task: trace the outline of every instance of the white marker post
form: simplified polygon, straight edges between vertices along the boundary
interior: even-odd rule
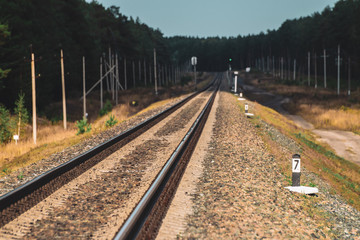
[[[238,100],[243,101],[247,100],[243,97],[243,93],[241,92],[240,91]]]
[[[19,135],[13,135],[13,139],[15,140],[17,146],[17,143],[19,139]]]
[[[245,104],[245,115],[249,118],[253,117],[255,115],[253,113],[249,113],[248,109],[249,110],[248,104],[246,102]]]
[[[304,194],[314,194],[318,193],[318,188],[314,187],[301,186],[300,184],[301,168],[301,162],[300,155],[298,154],[294,154],[292,157],[292,186],[286,187],[284,187],[290,191],[299,193]]]
[[[300,168],[301,166],[301,162],[300,155],[298,154],[294,154],[292,157],[292,186],[300,186],[300,180],[301,172]]]
[[[237,83],[238,71],[235,71],[234,74],[235,74],[234,83],[234,90],[236,96],[237,94]]]

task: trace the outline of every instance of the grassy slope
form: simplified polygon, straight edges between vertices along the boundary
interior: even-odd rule
[[[256,103],[251,103],[255,106],[253,110],[256,116],[252,121],[259,131],[268,147],[268,149],[278,160],[283,173],[287,179],[291,180],[291,171],[290,160],[292,155],[297,152],[290,152],[288,148],[284,153],[284,148],[271,138],[271,133],[263,129],[262,121],[264,121],[277,129],[283,134],[289,138],[294,140],[300,147],[300,153],[302,162],[302,166],[306,166],[306,169],[316,174],[326,181],[354,207],[360,210],[360,202],[357,200],[360,199],[360,166],[339,157],[330,150],[328,146],[318,143],[310,132],[298,128],[294,123],[273,110]],[[239,103],[242,112],[244,110],[243,104]],[[312,184],[304,182],[306,184]]]

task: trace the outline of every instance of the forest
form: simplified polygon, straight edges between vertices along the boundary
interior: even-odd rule
[[[26,105],[30,110],[31,98],[31,90],[30,61],[31,53],[35,53],[37,100],[40,111],[47,103],[61,100],[60,50],[64,50],[64,60],[67,97],[73,98],[80,97],[82,92],[82,57],[86,57],[86,67],[87,83],[89,87],[99,79],[99,58],[110,48],[119,55],[119,66],[125,58],[129,61],[145,61],[150,64],[153,60],[153,49],[156,48],[159,63],[175,66],[188,62],[193,55],[198,57],[198,71],[225,71],[231,63],[232,69],[243,69],[247,67],[255,67],[269,72],[283,68],[284,73],[283,78],[291,78],[294,67],[300,83],[306,83],[310,62],[311,84],[314,84],[315,72],[319,86],[323,86],[322,77],[325,72],[323,65],[325,60],[329,88],[336,88],[336,79],[340,62],[341,91],[347,90],[347,79],[351,79],[351,89],[357,89],[360,85],[359,81],[360,49],[360,0],[339,0],[333,8],[327,7],[320,13],[316,12],[312,15],[285,21],[277,30],[268,30],[255,35],[239,36],[234,29],[234,37],[210,37],[204,38],[177,36],[165,38],[160,30],[151,28],[137,19],[129,18],[121,13],[121,8],[114,6],[106,8],[96,1],[89,3],[84,0],[18,0],[14,1],[0,0],[0,104],[11,109],[20,92],[25,94]],[[340,60],[336,59],[340,51]],[[140,81],[136,86],[142,86]]]
[[[326,64],[326,73],[328,81],[327,87],[336,88],[336,81],[338,68],[337,64],[338,50],[340,50],[340,64],[341,90],[346,92],[349,78],[351,82],[351,89],[357,89],[360,85],[360,58],[360,0],[339,0],[333,8],[327,7],[320,13],[316,12],[309,16],[305,16],[298,19],[287,20],[276,30],[268,30],[255,35],[241,36],[227,38],[221,37],[198,38],[177,36],[167,39],[170,52],[174,54],[180,62],[187,60],[191,55],[198,56],[198,70],[225,71],[231,63],[232,69],[243,69],[247,67],[255,67],[268,72],[279,72],[281,67],[281,61],[283,66],[283,78],[293,79],[294,61],[296,59],[296,71],[300,83],[308,84],[308,67],[310,54],[310,62],[311,84],[315,84],[315,73],[317,74],[318,86],[323,86],[324,64],[324,55]]]
[[[48,103],[61,100],[61,83],[60,50],[64,51],[64,66],[67,98],[81,97],[82,91],[82,57],[86,57],[86,84],[89,89],[99,78],[99,60],[103,53],[107,53],[109,48],[118,55],[120,61],[126,57],[129,62],[136,60],[153,60],[153,48],[157,48],[157,58],[160,63],[169,61],[169,55],[163,35],[158,29],[153,29],[136,19],[128,18],[120,13],[120,8],[115,6],[106,9],[96,1],[89,3],[83,0],[35,0],[31,1],[23,0],[10,1],[0,0],[0,103],[11,109],[20,92],[24,93],[27,107],[31,108],[31,70],[30,63],[32,52],[35,56],[37,103],[40,112]]]

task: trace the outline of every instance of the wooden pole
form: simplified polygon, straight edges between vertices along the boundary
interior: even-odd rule
[[[310,50],[308,53],[308,86],[310,86]]]
[[[135,82],[136,84],[135,75],[135,65],[134,61],[132,61],[132,65],[133,75],[133,88],[135,88]]]
[[[340,93],[340,45],[338,45],[338,53],[337,66],[338,64],[337,68],[338,66],[337,77],[337,95],[341,94]]]
[[[156,68],[157,70],[156,55],[156,49],[154,48],[153,52],[154,50],[154,74],[155,90],[155,94],[158,95],[157,82],[157,75]]]
[[[85,120],[87,116],[86,115],[86,90],[85,75],[85,58],[83,55],[83,117]]]
[[[67,121],[66,106],[66,102],[65,87],[64,70],[63,52],[62,48],[61,51],[61,71],[62,87],[62,91],[63,109],[63,124],[65,131],[67,128]]]
[[[141,62],[139,59],[138,63],[139,71],[139,81],[141,84]]]
[[[114,89],[113,74],[111,73],[114,73],[110,70],[112,69],[112,58],[111,49],[110,46],[108,50],[109,58],[109,71],[111,71],[109,77],[110,79],[110,90],[112,94],[112,98],[114,101]]]
[[[326,49],[323,50],[323,56],[324,54],[323,58],[324,56],[324,88],[327,88],[327,83],[326,68]]]
[[[119,85],[118,87],[119,81],[119,76],[118,61],[118,56],[116,53],[115,57],[116,71],[116,85],[115,83],[116,87],[115,89],[116,93],[116,105],[118,105],[118,91]]]
[[[168,73],[168,69],[167,65],[164,65],[164,69],[165,67],[164,71],[165,77],[166,86],[170,85],[169,84]]]
[[[102,69],[103,71],[103,66],[102,68],[103,62],[102,57],[100,57],[100,80],[101,78],[100,85],[100,109],[103,109],[103,79],[102,81],[103,74]]]
[[[37,126],[36,117],[37,119],[36,110],[36,92],[35,75],[35,64],[34,55],[32,52],[31,57],[31,67],[32,85],[32,102],[33,120],[33,138],[34,144],[36,144],[37,136]]]
[[[317,84],[318,86],[317,81],[317,55],[315,52],[315,58],[314,56],[315,60],[315,88],[317,88]]]
[[[124,57],[124,76],[125,86],[125,90],[127,90],[127,70],[126,57]]]
[[[294,82],[296,79],[296,59],[294,59],[294,64],[293,77]]]
[[[105,53],[103,53],[104,65],[105,74],[106,73],[108,72],[107,68],[108,70],[108,65],[106,60],[106,56]],[[109,76],[109,75],[110,74],[106,74],[106,81],[107,88],[107,92],[110,92]]]
[[[111,57],[111,61],[110,66],[111,70],[112,68],[111,73],[111,80],[112,86],[111,84],[112,90],[112,100],[115,100],[115,75],[114,71],[115,69],[113,68],[115,65],[114,55],[112,53]]]
[[[147,76],[146,71],[147,73],[146,68],[146,61],[144,58],[144,65],[143,63],[144,67],[144,78],[145,86],[147,86]]]
[[[275,76],[275,58],[273,55],[272,60],[273,72],[273,76]]]
[[[152,81],[152,71],[151,62],[150,60],[149,67],[149,82],[151,85]]]
[[[283,63],[284,61],[282,56],[281,58],[281,78],[282,80],[284,76],[283,71]]]
[[[349,56],[348,61],[348,96],[350,96],[351,92],[351,59]]]

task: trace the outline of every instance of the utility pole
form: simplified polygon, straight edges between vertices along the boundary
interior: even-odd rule
[[[293,77],[294,82],[296,79],[296,59],[294,59],[294,64]]]
[[[156,50],[154,47],[154,74],[155,90],[155,94],[158,95],[157,82],[157,74],[156,70],[157,68],[156,64],[157,66],[156,61]]]
[[[165,71],[164,69],[165,78],[166,86],[170,85],[169,84],[168,72],[168,68],[167,65],[164,65]]]
[[[100,80],[101,78],[100,85],[100,109],[103,109],[103,81],[102,76],[103,78],[103,71],[102,73],[103,68],[103,66],[102,68],[103,62],[102,57],[100,57]]]
[[[315,52],[315,58],[314,56],[315,60],[315,89],[316,89],[318,84],[317,83],[317,55]]]
[[[36,92],[35,75],[35,64],[34,55],[35,54],[31,53],[31,67],[32,85],[32,102],[33,120],[33,138],[34,144],[36,144],[37,136],[37,126],[36,117],[37,119],[36,112]]]
[[[308,53],[308,86],[310,86],[310,50]]]
[[[146,61],[144,58],[144,65],[143,63],[144,67],[144,78],[145,86],[147,86],[147,80],[146,67]]]
[[[85,58],[83,55],[83,117],[85,120],[87,116],[86,115],[86,90],[85,75]]]
[[[126,57],[124,57],[124,76],[125,86],[125,90],[127,90],[127,70]]]
[[[118,61],[118,56],[116,53],[115,57],[116,73],[116,80],[115,78],[116,84],[115,83],[116,87],[115,90],[116,92],[116,105],[118,105],[118,92],[119,84],[118,86],[119,82],[119,76]]]
[[[337,95],[341,94],[340,93],[340,45],[338,45],[338,54],[337,63],[338,67],[337,78]]]
[[[138,63],[139,67],[139,80],[141,84],[141,62],[139,59]]]
[[[349,56],[348,61],[348,96],[350,96],[351,92],[351,59]]]
[[[136,83],[135,76],[135,63],[133,59],[132,63],[133,77],[133,88],[135,88],[135,81]]]
[[[326,49],[323,50],[324,64],[324,88],[327,88],[327,83],[326,68],[326,56],[327,58],[326,53]]]
[[[115,74],[114,69],[115,63],[114,56],[115,55],[111,54],[111,60],[110,64],[111,74],[110,72],[111,76],[111,82],[112,84],[111,83],[112,93],[112,100],[115,100]]]
[[[62,91],[63,109],[63,124],[65,131],[67,128],[67,121],[66,108],[66,104],[65,87],[64,70],[63,50],[61,48],[61,71],[62,87]]]
[[[150,85],[152,82],[152,70],[151,61],[149,61],[149,81]]]
[[[281,57],[281,79],[284,79],[284,59],[285,58]]]
[[[112,64],[112,57],[111,50],[110,46],[108,50],[109,58],[109,71],[111,71],[109,75],[110,81],[110,89],[112,96],[113,101],[114,99],[114,84],[113,79]]]

